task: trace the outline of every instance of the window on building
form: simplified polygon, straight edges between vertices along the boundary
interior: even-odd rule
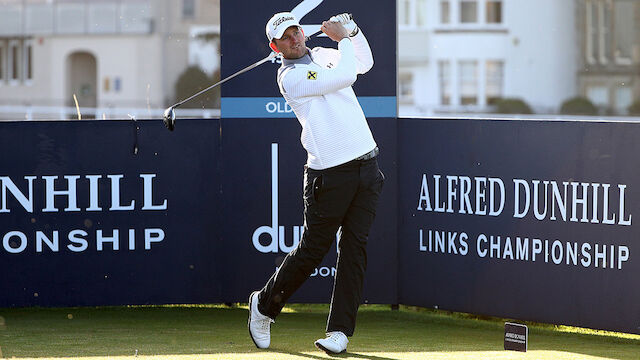
[[[503,92],[504,74],[504,65],[503,61],[486,61],[486,85],[485,89],[486,99],[486,103],[489,105],[493,105],[498,100],[502,97]]]
[[[440,60],[438,63],[439,80],[440,100],[440,105],[451,105],[451,93],[452,89],[451,82],[451,70],[450,61],[446,60]]]
[[[440,23],[443,24],[448,24],[451,22],[450,15],[450,10],[451,12],[450,5],[450,0],[441,0],[440,3]]]
[[[619,114],[626,114],[628,111],[628,107],[632,104],[633,100],[633,96],[631,87],[627,86],[621,86],[616,88],[615,93],[615,102],[616,112]]]
[[[478,23],[478,5],[477,0],[460,0],[460,23]]]
[[[613,28],[614,38],[614,57],[617,64],[631,65],[632,49],[634,45],[634,17],[635,19],[634,4],[635,0],[619,0],[614,3],[615,8],[614,11]]]
[[[486,21],[487,24],[502,24],[502,0],[487,0],[485,9]]]
[[[9,42],[8,51],[8,80],[13,83],[19,82],[21,76],[20,71],[21,58],[20,57],[20,46],[18,41],[14,40]]]
[[[182,8],[183,18],[194,18],[195,16],[195,0],[183,0],[183,4]]]
[[[610,103],[609,100],[609,89],[605,86],[589,86],[586,90],[586,94],[588,99],[595,105],[601,107],[608,107]]]
[[[6,46],[5,46],[3,41],[1,39],[0,41],[0,85],[6,81],[6,51]]]
[[[119,17],[117,27],[120,33],[135,34],[148,34],[153,31],[152,8],[152,1],[137,1],[129,0],[127,1],[120,1]]]
[[[427,0],[415,0],[416,6],[416,25],[419,27],[423,27],[427,25]]]
[[[427,0],[401,0],[397,2],[398,9],[398,24],[403,27],[423,27],[427,25]]]
[[[411,0],[401,0],[397,2],[399,7],[398,12],[398,17],[399,25],[408,26],[409,26],[411,22],[410,20]]]
[[[406,104],[413,104],[414,102],[413,79],[413,75],[410,73],[400,73],[398,77],[399,85],[399,102]]]
[[[612,54],[611,47],[611,39],[610,37],[612,5],[611,1],[600,1],[599,4],[599,47],[599,57],[600,63],[605,64],[610,60],[610,55]]]
[[[597,53],[598,45],[598,8],[596,0],[586,0],[585,6],[586,26],[586,56],[587,62],[591,64],[595,63],[598,57]]]
[[[29,83],[33,78],[33,40],[26,40],[24,43],[24,56],[23,54],[24,62],[24,80]]]
[[[622,7],[619,12],[614,12],[614,8],[617,11],[618,1],[615,8],[613,0],[585,0],[586,34],[586,59],[588,63],[593,64],[597,63],[606,64],[613,60],[616,56],[617,48],[614,48],[614,38],[620,38],[621,46],[628,44],[633,35],[633,29],[621,24],[628,22],[629,17],[633,20],[633,4],[630,0],[631,8],[629,14],[623,14],[624,11],[629,11],[627,1],[621,1]],[[622,28],[613,27],[618,20],[613,17],[619,17],[620,21]],[[628,50],[632,47],[628,47],[620,51]],[[619,57],[624,59],[624,54]]]
[[[478,61],[459,61],[459,69],[458,73],[459,77],[460,105],[478,105]]]

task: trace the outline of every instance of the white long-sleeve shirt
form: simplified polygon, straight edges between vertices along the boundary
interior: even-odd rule
[[[342,39],[338,44],[338,50],[318,47],[308,51],[306,55],[299,59],[284,59],[278,73],[278,84],[283,97],[296,115],[302,127],[301,142],[308,154],[307,166],[312,169],[321,170],[348,162],[373,150],[377,146],[351,85],[356,81],[357,75],[366,73],[373,65],[373,57],[367,41],[361,30],[355,37]]]

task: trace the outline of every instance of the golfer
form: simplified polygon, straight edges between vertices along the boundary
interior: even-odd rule
[[[338,43],[338,49],[316,47],[312,49],[306,48],[304,33],[293,13],[276,13],[266,24],[266,34],[272,49],[282,55],[283,61],[277,75],[277,81],[280,91],[302,126],[301,141],[309,156],[304,169],[304,233],[297,247],[286,256],[278,270],[272,275],[262,290],[253,292],[249,298],[249,332],[257,348],[268,348],[270,344],[270,326],[292,294],[302,285],[328,252],[339,231],[337,268],[325,337],[316,341],[314,345],[328,353],[340,353],[346,351],[348,339],[354,332],[357,312],[362,296],[363,280],[367,264],[366,245],[384,180],[376,159],[379,151],[362,110],[351,87],[358,75],[366,73],[373,65],[373,58],[368,42],[349,14],[338,15],[323,23],[321,30],[331,39]]]

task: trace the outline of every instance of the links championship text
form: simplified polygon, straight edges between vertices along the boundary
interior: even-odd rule
[[[474,177],[454,175],[432,175],[422,174],[417,204],[418,213],[435,213],[495,217],[509,216],[515,221],[526,221],[530,223],[561,222],[568,226],[573,223],[583,226],[607,226],[632,227],[632,214],[628,212],[626,197],[628,192],[627,185],[589,182],[513,178],[506,181],[497,177]],[[440,229],[436,223],[418,228],[418,251],[463,256],[474,255],[483,259],[497,259],[505,261],[522,261],[539,262],[562,265],[622,270],[625,263],[630,260],[629,246],[610,239],[582,239],[578,241],[571,239],[543,238],[534,234],[490,234],[479,231],[473,234],[463,229]]]

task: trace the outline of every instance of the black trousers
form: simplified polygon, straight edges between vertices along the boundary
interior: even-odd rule
[[[275,319],[289,298],[303,283],[320,263],[335,240],[337,231],[341,227],[339,238],[337,265],[329,316],[326,331],[341,331],[348,336],[352,336],[355,328],[357,310],[361,302],[364,276],[367,264],[366,245],[370,228],[374,220],[376,209],[384,180],[384,176],[378,167],[377,158],[366,160],[355,160],[329,169],[315,170],[305,167],[304,180],[304,233],[297,247],[287,255],[279,268],[272,276],[260,292],[258,308],[261,313]]]

